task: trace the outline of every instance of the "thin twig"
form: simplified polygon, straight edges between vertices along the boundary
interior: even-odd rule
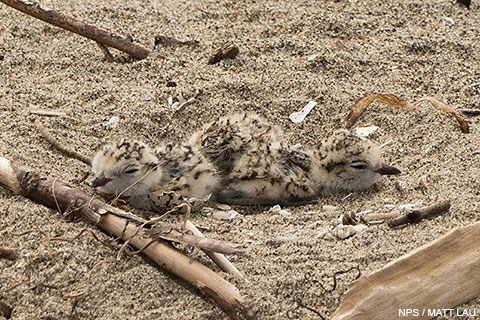
[[[245,276],[224,256],[225,255],[205,250],[204,251],[217,265],[222,271],[232,274],[235,277],[239,279],[245,280]],[[191,221],[187,220],[185,224],[185,228],[193,233],[194,236],[205,237],[198,229]]]
[[[34,124],[36,128],[45,140],[46,140],[56,149],[68,157],[76,159],[90,166],[91,166],[91,159],[85,156],[74,150],[72,150],[62,145],[59,141],[54,138],[46,127],[37,119]]]
[[[298,307],[300,307],[310,311],[316,314],[319,318],[319,319],[324,320],[326,319],[321,313],[313,308],[306,305],[298,298],[294,301],[297,303]]]
[[[111,54],[107,46],[106,46],[102,43],[97,41],[97,45],[99,46],[105,57],[108,62],[116,62],[116,61],[115,57]]]
[[[449,210],[451,205],[449,199],[436,204],[411,211],[404,215],[400,217],[393,219],[388,222],[388,226],[392,228],[398,227],[409,223],[413,223],[418,222],[426,218],[430,218],[446,212]]]
[[[469,116],[480,116],[480,109],[457,109],[457,111],[461,112],[466,115]]]
[[[35,110],[30,110],[29,113],[32,114],[42,116],[59,117],[66,116],[66,113],[62,111],[51,110],[47,110],[33,109]]]
[[[107,46],[112,47],[124,52],[137,59],[144,59],[150,54],[150,50],[139,44],[137,44],[131,41],[131,37],[123,37],[108,30],[85,23],[73,17],[49,8],[43,7],[39,4],[31,1],[17,0],[0,0],[5,4],[26,14],[71,32],[73,32]]]

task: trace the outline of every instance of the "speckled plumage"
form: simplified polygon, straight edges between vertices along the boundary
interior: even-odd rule
[[[253,205],[299,205],[313,202],[320,196],[337,192],[363,190],[369,188],[380,179],[382,174],[398,174],[398,170],[383,164],[380,148],[368,139],[361,138],[346,130],[339,130],[312,149],[306,149],[299,146],[290,146],[284,141],[281,129],[268,123],[257,115],[243,113],[221,118],[206,125],[185,144],[168,144],[152,149],[140,142],[124,140],[115,145],[109,144],[96,153],[93,163],[93,170],[96,177],[94,183],[101,192],[129,197],[130,204],[138,208],[151,210],[167,204],[177,204],[187,198],[203,198],[211,194],[213,200],[230,204]],[[174,198],[175,193],[181,197]]]
[[[92,168],[95,175],[93,186],[102,193],[127,199],[132,207],[144,210],[155,211],[163,211],[184,202],[196,204],[211,193],[216,186],[218,179],[215,167],[203,157],[201,153],[186,145],[179,145],[169,144],[157,148],[153,150],[144,143],[123,138],[119,143],[105,145],[97,152],[92,163]]]
[[[222,118],[207,125],[190,140],[191,144],[198,146],[205,156],[215,164],[223,175],[222,186],[213,195],[215,200],[223,203],[250,205],[258,204],[271,205],[275,204],[298,205],[311,202],[322,195],[343,191],[351,191],[367,189],[381,178],[380,169],[385,167],[381,158],[380,149],[369,140],[358,137],[346,130],[339,130],[323,141],[313,150],[301,148],[297,146],[291,147],[284,141],[281,129],[268,123],[257,115],[236,114],[232,116]],[[391,174],[400,172],[390,167],[390,171],[383,170]]]

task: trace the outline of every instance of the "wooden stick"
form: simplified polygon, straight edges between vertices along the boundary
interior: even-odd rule
[[[245,280],[245,277],[223,254],[206,250],[204,251],[217,265],[222,271],[232,274],[237,279]],[[205,237],[202,233],[191,221],[187,220],[185,225],[187,229],[191,231],[195,235],[201,237]]]
[[[52,136],[47,128],[37,119],[34,124],[36,128],[45,140],[46,140],[55,148],[68,157],[76,159],[90,166],[91,166],[91,159],[85,156],[74,150],[68,148],[64,146],[56,139]]]
[[[91,197],[79,189],[70,187],[62,183],[36,172],[29,168],[18,164],[13,164],[7,159],[0,156],[0,183],[14,192],[22,195],[36,202],[57,210],[62,213],[73,214],[80,217],[85,221],[95,225],[105,232],[127,241],[158,264],[165,267],[169,271],[193,285],[216,302],[223,311],[233,319],[251,319],[250,308],[246,306],[243,298],[235,287],[211,270],[197,261],[192,260],[165,242],[151,239],[143,230],[139,230],[138,224],[117,216],[108,211],[109,207],[103,201]]]
[[[450,209],[451,205],[449,199],[433,205],[417,209],[411,211],[406,214],[392,220],[388,221],[388,226],[392,228],[398,227],[405,224],[418,222],[424,219],[433,217],[446,212]]]
[[[106,29],[100,28],[90,24],[85,23],[75,18],[49,8],[44,7],[35,2],[20,0],[0,0],[3,3],[26,14],[56,26],[103,44],[109,47],[112,47],[124,52],[137,59],[144,59],[150,54],[150,50],[139,44],[133,43],[129,38],[120,36]]]
[[[430,319],[429,310],[454,308],[475,298],[480,296],[480,240],[480,221],[471,225],[455,229],[446,235],[407,254],[395,260],[379,270],[354,282],[353,286],[348,290],[338,308],[333,315],[332,320],[372,320],[395,319]],[[418,315],[404,313],[410,310],[418,310]]]

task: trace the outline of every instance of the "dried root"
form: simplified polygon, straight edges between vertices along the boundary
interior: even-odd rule
[[[378,94],[374,95],[368,95],[356,101],[352,107],[350,113],[346,116],[345,120],[347,128],[351,128],[373,102],[378,102],[386,104],[393,107],[396,107],[410,111],[417,109],[420,104],[426,101],[430,103],[434,108],[439,110],[452,116],[456,119],[460,126],[462,133],[469,133],[469,127],[467,119],[462,116],[456,109],[431,97],[425,97],[413,103],[408,103],[394,95],[388,94]]]

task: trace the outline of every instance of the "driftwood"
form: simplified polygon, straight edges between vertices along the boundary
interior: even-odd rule
[[[402,319],[430,319],[435,310],[453,308],[480,296],[480,241],[480,222],[468,226],[455,229],[450,233],[395,260],[379,270],[354,282],[353,286],[347,291],[340,305],[333,315],[332,320],[365,320]],[[406,308],[418,312],[417,316],[413,312],[409,313]]]
[[[132,42],[130,38],[121,36],[106,29],[100,28],[90,24],[85,23],[73,17],[49,8],[44,7],[37,3],[31,1],[17,0],[0,0],[3,3],[26,14],[51,24],[95,41],[102,45],[115,48],[128,54],[132,57],[138,59],[144,59],[150,54],[150,50],[139,44]]]
[[[0,183],[14,192],[22,195],[36,202],[57,210],[66,215],[75,215],[90,223],[95,225],[105,232],[128,242],[158,264],[165,267],[169,271],[193,285],[216,302],[232,319],[253,318],[249,314],[250,310],[236,288],[217,274],[199,262],[191,259],[163,241],[153,240],[134,221],[118,216],[110,211],[111,206],[106,205],[102,200],[91,197],[79,189],[70,187],[56,180],[45,176],[27,167],[11,162],[7,158],[0,157]]]

